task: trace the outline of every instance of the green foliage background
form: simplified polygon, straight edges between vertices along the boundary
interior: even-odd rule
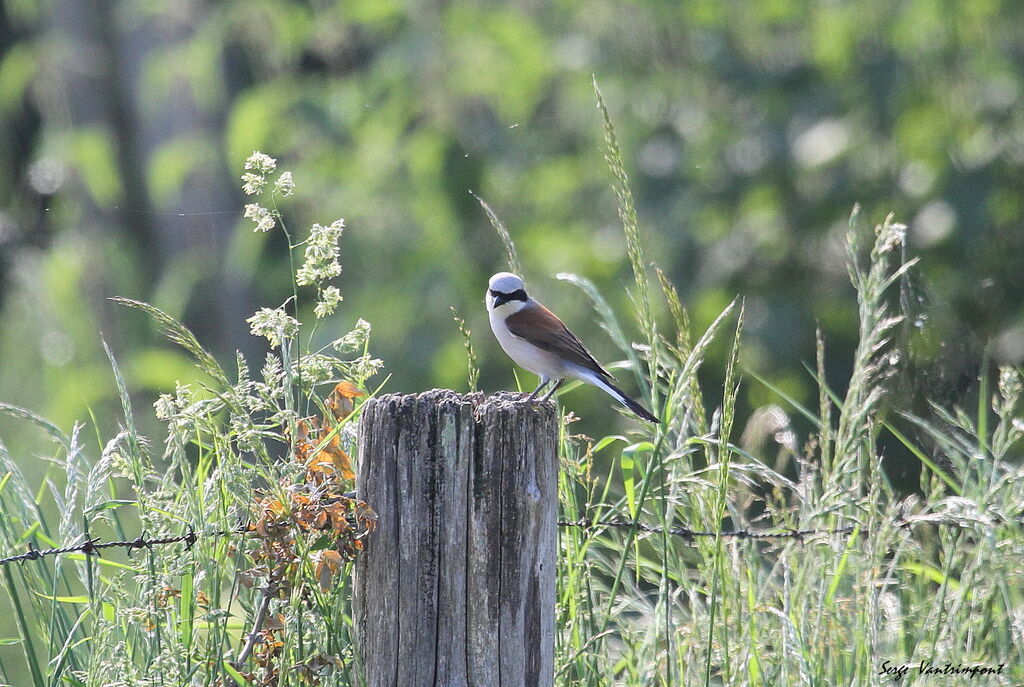
[[[1024,358],[1022,206],[1024,7],[1009,1],[710,2],[401,3],[390,0],[205,2],[7,2],[0,4],[0,141],[0,244],[3,250],[0,397],[36,409],[66,425],[111,397],[111,386],[95,332],[102,331],[126,362],[130,383],[141,390],[165,389],[188,370],[134,315],[118,312],[102,299],[115,294],[144,299],[184,318],[222,356],[255,349],[241,321],[256,305],[277,304],[288,294],[283,252],[272,237],[237,236],[242,202],[234,175],[253,149],[269,151],[296,175],[300,195],[282,209],[295,226],[346,217],[343,330],[361,315],[375,324],[375,348],[390,365],[393,391],[464,384],[463,350],[447,306],[456,306],[478,337],[485,390],[510,386],[512,370],[489,340],[480,296],[487,276],[503,266],[500,247],[469,190],[485,198],[514,232],[534,291],[567,319],[599,354],[610,349],[590,320],[582,294],[551,279],[558,272],[580,272],[621,303],[627,267],[602,151],[590,75],[602,85],[626,153],[646,239],[703,327],[736,293],[747,297],[748,364],[799,397],[811,389],[801,365],[812,358],[815,322],[825,329],[840,379],[855,334],[851,292],[842,262],[841,235],[852,204],[860,201],[870,222],[891,211],[911,225],[911,246],[922,255],[931,299],[962,328],[945,339],[975,349],[995,338],[994,356],[1007,363]],[[604,400],[578,393],[573,401],[584,416],[604,413]],[[955,372],[970,368],[971,350],[946,361]],[[762,388],[750,388],[755,405],[768,399]]]
[[[812,390],[802,364],[812,359],[814,326],[821,323],[832,352],[829,378],[842,379],[855,336],[854,308],[841,248],[843,227],[855,200],[872,223],[891,210],[911,226],[911,247],[922,256],[933,335],[914,350],[939,372],[924,376],[955,399],[988,341],[1000,363],[1024,359],[1023,109],[1024,8],[1013,0],[954,3],[932,0],[833,2],[713,2],[401,3],[390,0],[204,2],[6,1],[0,4],[0,308],[0,398],[41,411],[65,427],[113,398],[97,331],[107,337],[125,364],[132,389],[150,394],[192,374],[179,354],[162,345],[140,317],[119,311],[103,299],[118,294],[149,301],[182,318],[225,360],[236,349],[259,353],[242,321],[256,306],[279,304],[289,294],[282,240],[235,231],[243,221],[235,171],[254,148],[270,152],[295,174],[300,193],[282,209],[295,226],[347,218],[340,332],[362,315],[375,324],[375,347],[394,374],[391,391],[464,384],[463,350],[447,306],[455,306],[477,335],[485,390],[513,385],[511,367],[490,340],[480,298],[487,276],[503,266],[499,244],[469,190],[486,198],[514,233],[534,292],[561,313],[600,357],[610,349],[580,293],[551,279],[558,272],[583,273],[622,306],[627,267],[601,145],[590,75],[601,84],[619,131],[648,244],[703,328],[737,293],[747,297],[747,365],[799,398]],[[573,406],[597,428],[610,416],[603,398],[576,393]],[[768,391],[755,385],[745,392],[754,406],[769,401]],[[19,448],[28,440],[12,428],[6,441]]]

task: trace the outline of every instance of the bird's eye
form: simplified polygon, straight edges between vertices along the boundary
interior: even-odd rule
[[[510,301],[518,300],[525,303],[528,298],[524,289],[519,289],[510,293],[506,293],[492,289],[488,290],[494,301],[494,307],[500,306]]]

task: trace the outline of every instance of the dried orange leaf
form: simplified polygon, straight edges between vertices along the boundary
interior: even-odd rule
[[[322,551],[321,560],[325,561],[331,568],[335,572],[339,571],[344,562],[341,556],[337,551],[330,549]]]
[[[341,448],[339,436],[336,433],[325,450],[329,452],[333,459],[334,465],[344,480],[353,480],[355,476],[350,459],[347,453]]]
[[[316,574],[318,585],[323,593],[327,593],[330,589],[334,573],[330,568],[331,567],[322,560],[316,565]]]
[[[345,381],[338,384],[326,400],[326,405],[330,410],[335,419],[339,421],[350,415],[354,408],[354,398],[367,395],[350,382]],[[325,422],[329,419],[325,417]]]
[[[343,381],[336,385],[333,393],[345,398],[352,398],[367,395],[352,383],[348,381]]]

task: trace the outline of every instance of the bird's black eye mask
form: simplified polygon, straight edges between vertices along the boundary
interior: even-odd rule
[[[498,307],[509,301],[517,300],[525,302],[527,299],[527,295],[524,289],[519,289],[510,293],[505,293],[491,289],[490,293],[494,299],[494,307]]]

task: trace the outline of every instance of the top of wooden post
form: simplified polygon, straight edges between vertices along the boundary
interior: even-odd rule
[[[372,406],[393,405],[396,412],[407,413],[417,406],[473,406],[477,422],[496,416],[509,414],[520,417],[534,417],[538,419],[549,417],[554,420],[557,416],[555,404],[550,400],[542,404],[534,402],[524,402],[528,394],[502,390],[488,396],[481,392],[461,393],[448,389],[433,389],[416,393],[393,393],[374,397],[366,402],[364,412]]]

